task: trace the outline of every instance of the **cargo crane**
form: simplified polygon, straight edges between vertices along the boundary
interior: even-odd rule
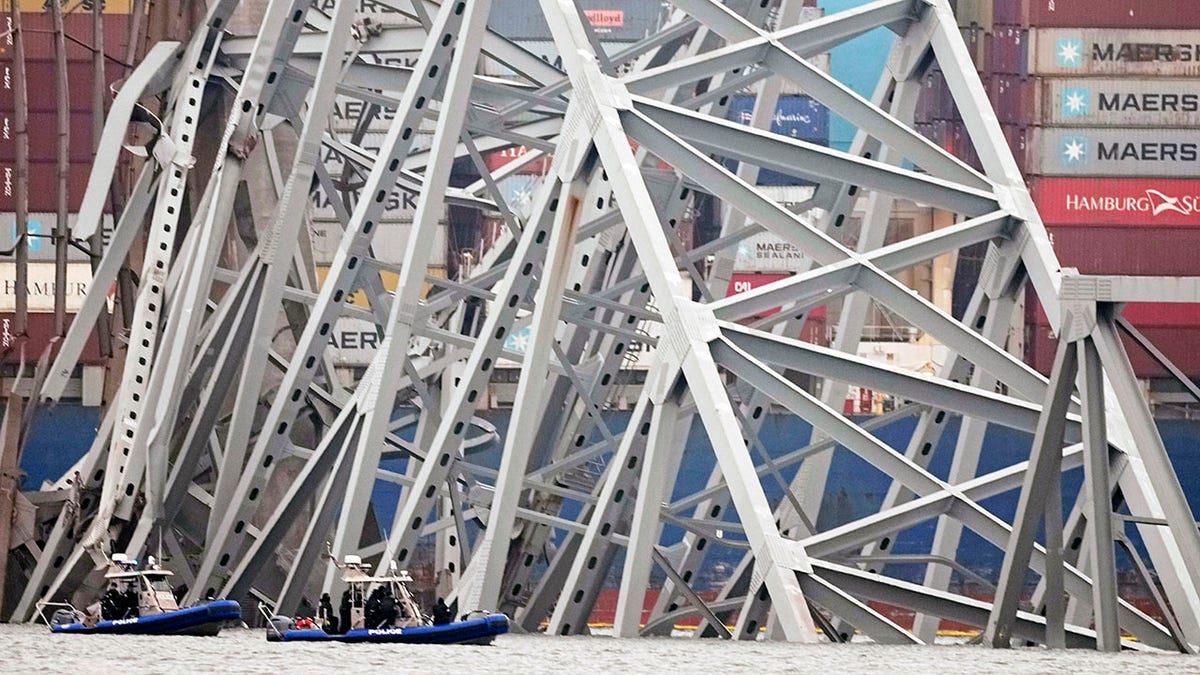
[[[684,618],[699,620],[696,636],[843,641],[856,631],[880,643],[930,644],[941,619],[978,627],[986,643],[1195,651],[1200,645],[1200,535],[1120,342],[1123,302],[1200,302],[1198,280],[1084,276],[1060,266],[945,0],[874,0],[855,9],[803,20],[800,1],[671,0],[654,29],[614,51],[596,35],[605,22],[569,0],[523,3],[546,25],[560,59],[548,62],[497,30],[498,0],[375,0],[368,14],[351,2],[268,1],[247,32],[232,24],[243,2],[214,0],[184,40],[154,43],[115,93],[77,220],[76,237],[96,233],[130,123],[151,113],[153,133],[77,320],[39,382],[41,398],[58,399],[135,241],[144,241],[123,369],[93,446],[54,489],[83,495],[70,519],[48,506],[38,511],[37,551],[8,619],[30,621],[36,602],[68,598],[95,585],[97,560],[162,548],[194,601],[212,596],[262,600],[287,613],[340,586],[321,555],[413,565],[422,541],[435,540],[440,578],[459,610],[502,609],[524,630],[580,635],[608,577],[619,578],[616,636],[659,635]],[[951,351],[930,377],[856,356],[872,302],[884,307]],[[848,450],[892,483],[877,512],[831,528],[817,528],[833,449]],[[896,275],[919,263],[983,243],[988,253],[965,315],[958,318],[907,288]],[[441,222],[450,208],[493,213],[506,227],[475,264],[453,279],[428,274]],[[726,298],[736,244],[764,230],[796,246],[812,262],[799,274]],[[858,129],[846,152],[769,131],[782,84],[796,86]],[[896,42],[876,92],[864,98],[812,63],[831,48],[882,27]],[[973,167],[912,129],[923,76],[941,70],[980,162]],[[1008,329],[1025,293],[1037,297],[1059,339],[1049,379],[1006,351]],[[959,541],[967,530],[1005,553],[993,599],[973,598],[950,587]],[[854,419],[839,408],[849,385],[893,393],[903,404],[885,419],[915,418],[908,446],[892,447],[874,433],[882,420]],[[884,245],[894,200],[911,199],[956,214],[954,225]],[[367,322],[380,338],[368,365],[350,381],[342,377],[332,339],[339,321]],[[511,420],[498,441],[476,413],[501,362],[520,363]],[[981,473],[981,442],[990,426],[1031,434],[1030,455]],[[703,488],[679,493],[683,443],[692,432],[706,435],[716,466]],[[720,237],[696,247],[679,228],[698,194],[725,204]],[[1119,594],[1114,560],[1118,544],[1135,558],[1156,602],[1154,617]],[[771,411],[802,417],[815,431],[791,448],[764,447],[759,432]],[[914,555],[892,553],[904,531],[935,523],[919,584],[894,573]],[[648,370],[623,429],[609,412],[635,347]],[[786,205],[754,179],[762,169],[799,177],[815,186],[805,201]],[[836,339],[828,348],[794,339],[816,308],[839,305]],[[328,262],[314,263],[314,193],[337,217]],[[721,548],[741,558],[715,598],[695,589]],[[512,201],[499,183],[542,161],[549,167],[530,200]],[[930,472],[932,453],[952,420],[960,420],[949,477]],[[1084,487],[1067,513],[1060,510],[1062,473],[1083,467]],[[748,127],[724,120],[732,95],[757,93]],[[980,502],[1011,490],[1021,494],[1014,519],[1000,519]],[[407,228],[387,227],[390,202],[416,199]],[[529,151],[496,169],[485,154],[521,146]],[[485,465],[472,450],[489,441],[500,447],[498,465]],[[651,612],[642,612],[652,576],[666,578]],[[395,507],[390,522],[377,523],[381,484]],[[844,226],[858,204],[864,217],[851,245]],[[1133,524],[1142,542],[1134,547],[1113,523]],[[899,624],[885,606],[916,613],[912,626]],[[1029,569],[1041,579],[1031,599],[1022,597]],[[462,165],[479,177],[465,185],[451,179]],[[403,241],[398,261],[379,255]]]

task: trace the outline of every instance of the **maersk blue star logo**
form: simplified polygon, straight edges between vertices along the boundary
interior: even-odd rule
[[[1062,115],[1066,118],[1082,117],[1089,115],[1090,93],[1087,88],[1064,88],[1062,95]]]
[[[34,220],[27,220],[27,231],[28,235],[26,240],[29,252],[36,252],[41,250],[44,239],[38,235],[43,235],[41,222]],[[12,237],[15,244],[17,237],[17,226],[15,222],[12,225]]]
[[[528,350],[531,337],[531,332],[529,327],[522,327],[513,331],[505,341],[505,349],[511,351],[521,354],[525,354]]]
[[[1057,65],[1061,67],[1077,67],[1082,65],[1084,53],[1084,41],[1080,38],[1059,38],[1056,43],[1055,56]]]
[[[1071,166],[1083,164],[1087,163],[1088,138],[1081,136],[1070,136],[1062,138],[1061,160],[1064,165]]]

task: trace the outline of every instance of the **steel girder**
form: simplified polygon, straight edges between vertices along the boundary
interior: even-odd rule
[[[609,575],[619,577],[616,634],[659,633],[686,616],[701,619],[700,634],[755,638],[763,626],[788,640],[809,642],[855,629],[881,642],[929,643],[942,617],[980,626],[997,647],[1014,637],[1049,644],[1118,648],[1122,630],[1155,647],[1191,651],[1200,643],[1200,540],[1116,336],[1114,307],[1103,304],[1092,331],[1068,333],[1080,314],[1077,282],[1066,283],[944,0],[884,0],[801,23],[797,1],[675,0],[658,33],[618,49],[599,41],[570,0],[541,0],[562,70],[489,29],[488,0],[394,1],[387,21],[365,21],[344,1],[328,14],[299,0],[271,0],[256,38],[226,35],[222,28],[239,2],[217,2],[170,73],[171,46],[159,46],[126,84],[102,140],[117,144],[142,93],[164,92],[158,141],[99,272],[119,267],[145,214],[153,214],[125,376],[98,441],[78,467],[90,493],[76,527],[51,527],[14,618],[31,619],[34,602],[86,589],[88,554],[166,546],[197,599],[213,594],[266,598],[286,612],[338,585],[322,564],[324,548],[410,566],[432,544],[440,582],[460,609],[503,608],[525,629],[581,634]],[[918,377],[856,356],[870,304],[888,308],[952,354],[933,377]],[[1118,596],[1112,578],[1111,504],[1116,486],[1150,553],[1145,570],[1161,582],[1165,622],[1147,617]],[[474,267],[444,281],[425,274],[436,229],[450,206],[491,212],[508,226]],[[986,241],[989,259],[964,318],[955,317],[898,281],[897,273]],[[818,528],[834,447],[856,453],[892,481],[877,514]],[[973,169],[912,129],[921,77],[940,65],[983,165]],[[800,88],[859,129],[848,153],[770,132],[771,112],[785,82]],[[895,33],[896,46],[880,85],[868,100],[812,65],[811,57],[881,26]],[[808,270],[744,295],[725,298],[737,243],[765,231],[796,246],[812,261]],[[1066,345],[1050,382],[1006,352],[1007,329],[1026,286],[1031,286]],[[995,606],[949,590],[964,526],[1007,552]],[[349,378],[329,340],[339,320],[369,321],[380,338],[369,367]],[[997,425],[1033,433],[1033,459],[977,476],[984,435]],[[884,246],[890,213],[902,199],[951,211],[957,224]],[[921,586],[901,579],[888,557],[898,535],[930,520],[938,523]],[[837,411],[849,384],[890,392],[910,404],[883,419],[856,422]],[[474,414],[512,364],[520,364],[511,423],[503,440]],[[723,200],[722,235],[699,246],[680,233],[699,195]],[[319,271],[308,233],[318,192],[338,221],[341,243]],[[679,485],[684,445],[695,433],[705,436],[716,468],[701,490]],[[393,194],[416,201],[400,259],[380,259]],[[1083,465],[1086,488],[1072,517],[1033,504],[1057,489],[1059,474]],[[795,340],[810,310],[840,306],[838,334],[830,349]],[[763,168],[812,181],[813,195],[786,207],[754,179]],[[799,415],[815,430],[789,448],[766,447],[760,433],[771,415]],[[45,395],[59,396],[91,322],[79,321],[46,383]],[[224,123],[211,169],[192,159],[202,112]],[[512,199],[502,185],[546,156],[553,157],[531,200]],[[247,192],[261,222],[228,232],[244,174],[269,176]],[[930,458],[952,419],[961,418],[949,477],[929,473]],[[715,550],[742,557],[714,601],[697,586],[716,569]],[[980,506],[980,499],[1021,488],[1021,508],[1011,525]],[[918,425],[906,448],[891,448],[872,432],[912,414]],[[392,522],[372,529],[380,479],[400,488]],[[749,127],[724,121],[731,94],[760,96]],[[1043,578],[1032,613],[1020,611],[1019,592],[1030,568]],[[507,166],[490,170],[483,154],[518,145],[531,151]],[[919,612],[915,628],[898,625],[869,600]],[[480,466],[472,451],[490,442],[502,448],[499,466]],[[451,169],[468,163],[480,177],[451,188]],[[641,608],[657,577],[667,578],[648,616]],[[102,157],[88,194],[107,192]],[[636,373],[645,377],[634,401],[623,389]],[[528,347],[514,353],[508,339],[527,329]],[[1075,401],[1071,357],[1083,372]],[[353,101],[361,113],[347,118],[338,101]],[[623,429],[612,409],[634,407]],[[843,227],[861,202],[862,226]],[[201,106],[225,91],[228,106]],[[1086,556],[1064,543],[1088,540]],[[1136,296],[1147,285],[1116,285]],[[1040,518],[1053,533],[1039,543]]]

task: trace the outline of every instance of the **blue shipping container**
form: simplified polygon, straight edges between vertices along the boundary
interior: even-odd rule
[[[20,460],[20,469],[23,475],[20,487],[24,491],[39,490],[45,481],[54,482],[63,476],[75,462],[87,452],[95,438],[100,422],[100,407],[84,407],[77,403],[62,402],[53,406],[39,407],[34,415]]]
[[[809,96],[780,96],[771,126],[771,132],[812,143],[829,146],[829,110]],[[733,97],[727,111],[727,119],[747,125],[751,122],[755,98],[746,94]],[[757,184],[769,186],[794,185],[810,185],[810,182],[774,171],[764,169],[759,172]],[[726,166],[736,172],[738,163],[727,160]]]

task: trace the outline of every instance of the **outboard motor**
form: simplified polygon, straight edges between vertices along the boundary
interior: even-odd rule
[[[60,608],[53,613],[51,620],[51,626],[65,625],[82,622],[82,619],[77,612],[66,608]]]
[[[267,637],[268,641],[281,641],[283,634],[294,627],[294,620],[290,617],[279,615],[275,615],[270,618],[271,628],[267,633]]]

